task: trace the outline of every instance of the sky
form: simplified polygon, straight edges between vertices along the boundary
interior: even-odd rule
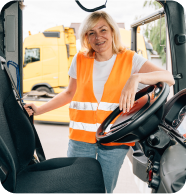
[[[24,0],[25,7],[23,11],[23,39],[29,35],[28,32],[29,31],[34,34],[41,32],[49,28],[60,25],[64,25],[65,27],[69,27],[71,23],[81,23],[83,20],[89,13],[82,10],[75,2],[75,0]],[[125,28],[129,30],[131,23],[135,22],[135,17],[145,16],[151,13],[155,10],[152,8],[143,8],[143,4],[145,0],[107,0],[107,4],[104,10],[110,14],[114,19],[118,23],[125,23]],[[105,4],[106,0],[79,0],[84,6],[88,8],[93,8]],[[0,0],[0,9],[4,5],[3,2],[9,2],[6,0]],[[184,7],[186,7],[186,0],[179,0]]]

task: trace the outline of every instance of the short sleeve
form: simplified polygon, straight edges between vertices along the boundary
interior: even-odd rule
[[[146,59],[140,55],[139,56],[136,52],[133,57],[132,68],[131,75],[135,73],[138,73],[141,68],[143,65],[147,60],[148,59]]]
[[[141,68],[143,65],[147,60],[148,59],[146,59],[140,55],[139,56],[136,52],[133,57],[133,61],[131,75],[135,73],[138,73]],[[149,85],[145,85],[141,83],[139,83],[138,86],[137,91],[138,91],[146,87],[147,86]]]
[[[77,54],[76,54],[73,59],[70,67],[68,73],[69,76],[75,79],[77,79],[77,71],[76,64]]]

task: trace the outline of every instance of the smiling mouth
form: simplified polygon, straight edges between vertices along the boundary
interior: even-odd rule
[[[102,42],[97,43],[95,44],[99,46],[104,44],[106,42],[104,41]]]

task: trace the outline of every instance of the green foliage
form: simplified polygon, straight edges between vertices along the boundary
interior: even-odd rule
[[[151,1],[147,0],[146,0],[143,5],[143,7],[152,7],[156,9],[160,9],[162,7],[161,4],[154,0],[149,0]]]
[[[166,61],[166,55],[163,46],[160,46],[160,44],[163,45],[166,45],[166,33],[165,18],[162,18],[161,20],[161,44],[160,42],[160,20],[153,22],[150,23],[146,25],[146,27],[143,32],[145,37],[152,43],[154,51],[155,50],[161,57],[162,63],[163,65]],[[159,3],[153,0],[149,1],[145,1],[143,6],[146,7],[155,7],[153,8],[158,9],[162,7]]]

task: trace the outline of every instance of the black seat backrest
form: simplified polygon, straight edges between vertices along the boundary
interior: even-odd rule
[[[7,178],[4,184],[3,184],[6,189],[6,184],[15,184],[11,181],[15,179],[13,176],[18,173],[28,165],[32,158],[34,153],[35,145],[35,139],[33,130],[30,122],[20,106],[16,100],[12,88],[11,83],[5,70],[2,69],[0,64],[0,134],[1,140],[0,146],[5,145],[9,152],[10,156],[13,160],[12,161],[15,164],[7,164],[7,160],[3,157],[8,154],[6,150],[1,147],[0,151],[0,162],[5,164],[7,168],[11,168],[13,169],[8,169],[9,173]],[[1,153],[3,151],[6,153]]]

